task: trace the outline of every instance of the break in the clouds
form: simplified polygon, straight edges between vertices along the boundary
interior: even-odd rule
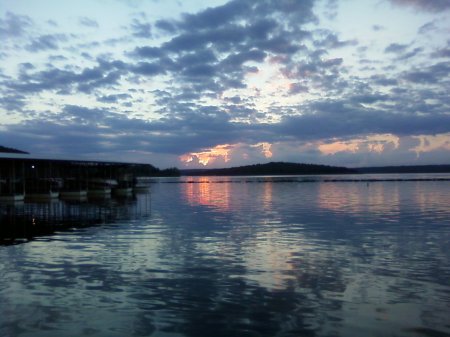
[[[275,160],[345,165],[349,166],[448,163],[450,156],[450,41],[448,37],[450,7],[446,1],[392,0],[337,1],[323,0],[217,0],[206,2],[176,1],[129,2],[119,1],[95,2],[85,1],[59,6],[46,1],[35,3],[19,0],[3,5],[0,20],[0,35],[4,43],[0,53],[0,144],[25,150],[39,156],[148,162],[160,167],[230,166]]]

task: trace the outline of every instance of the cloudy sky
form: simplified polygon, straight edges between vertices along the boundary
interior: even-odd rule
[[[64,158],[117,160],[150,163],[158,167],[223,167],[275,161],[286,161],[351,166],[450,163],[450,0],[100,0],[61,1],[57,0],[0,0],[0,145],[18,148],[37,156]]]

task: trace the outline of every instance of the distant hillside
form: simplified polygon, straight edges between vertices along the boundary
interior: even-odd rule
[[[225,176],[248,175],[297,175],[302,174],[306,175],[311,174],[347,174],[356,173],[355,170],[342,167],[337,167],[321,165],[289,163],[283,162],[271,162],[266,164],[260,164],[245,166],[217,169],[203,169],[181,170],[181,175],[201,176],[199,175],[219,176],[223,175]]]
[[[0,153],[8,153],[25,154],[30,154],[27,152],[25,152],[17,149],[5,147],[0,145]]]
[[[355,170],[359,173],[450,173],[450,165],[416,165],[414,166],[395,166],[373,167],[366,167],[358,168]]]

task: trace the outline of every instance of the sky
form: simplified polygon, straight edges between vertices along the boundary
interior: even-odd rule
[[[278,161],[358,167],[365,166],[450,164],[450,0],[76,0],[0,0],[0,145],[21,149],[39,157],[103,160],[149,163],[160,168],[228,167]]]

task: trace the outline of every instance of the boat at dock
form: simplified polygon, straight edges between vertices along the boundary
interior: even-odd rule
[[[136,177],[134,180],[133,188],[133,192],[136,193],[146,193],[149,191],[151,182],[151,178],[149,177]]]
[[[87,192],[88,197],[97,198],[107,198],[111,197],[112,189],[116,186],[118,185],[117,181],[113,179],[112,179],[93,178],[88,181],[88,188]]]
[[[116,184],[112,190],[113,195],[114,195],[118,197],[124,197],[131,196],[133,193],[133,187],[132,180],[130,179],[125,179],[123,180],[118,180],[117,186]]]
[[[28,179],[25,184],[25,199],[35,201],[47,201],[58,198],[60,193],[59,191],[62,185],[62,181],[57,179]]]
[[[27,200],[36,201],[47,201],[58,198],[60,193],[57,191],[49,191],[45,192],[27,193],[26,192],[25,197]]]
[[[16,156],[0,157],[0,201],[21,201],[25,200],[31,202],[57,199],[68,200],[84,200],[88,198],[95,198],[126,197],[131,196],[135,193],[145,193],[149,191],[150,182],[145,179],[137,178],[147,174],[150,175],[157,171],[151,165],[147,164],[77,160],[33,158],[27,155],[18,155]]]
[[[82,201],[87,199],[88,192],[87,185],[84,181],[72,178],[67,178],[69,179],[64,179],[63,185],[60,191],[60,198],[70,200],[78,200]]]
[[[23,202],[25,196],[23,180],[15,178],[15,176],[11,177],[4,179],[0,179],[0,202],[10,203]]]
[[[24,200],[25,195],[23,194],[19,194],[15,193],[17,194],[0,194],[0,202],[8,203],[23,202]]]

